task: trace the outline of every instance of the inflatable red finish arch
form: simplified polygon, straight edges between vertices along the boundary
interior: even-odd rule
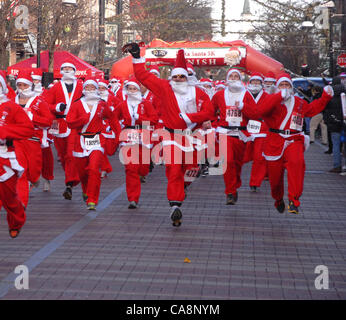
[[[256,71],[265,75],[271,70],[276,76],[284,71],[284,66],[279,62],[269,57],[249,46],[240,40],[228,42],[204,41],[195,42],[183,41],[169,43],[155,38],[149,45],[141,49],[141,56],[145,56],[147,64],[162,66],[166,65],[170,66],[174,65],[174,61],[178,50],[182,48],[185,49],[185,57],[192,65],[200,67],[218,67],[226,66],[239,68],[250,74]],[[111,71],[111,76],[125,79],[133,75],[132,60],[131,56],[127,56],[114,64]]]

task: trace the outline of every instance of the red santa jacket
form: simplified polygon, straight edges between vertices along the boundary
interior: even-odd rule
[[[120,132],[120,126],[114,114],[103,100],[96,102],[91,111],[83,97],[81,99],[71,105],[70,111],[67,115],[66,120],[67,124],[70,129],[75,129],[74,142],[73,155],[76,157],[84,157],[89,156],[91,152],[98,150],[104,152],[105,137],[101,133],[104,128],[103,119],[105,118],[109,119],[109,125],[114,132]]]
[[[65,117],[68,113],[72,103],[76,101],[81,98],[82,94],[83,88],[82,82],[79,80],[75,80],[73,89],[70,95],[69,94],[63,81],[58,82],[50,89],[45,91],[42,96],[47,103],[50,104],[50,110],[54,115],[57,121],[57,126],[58,128],[57,133],[53,133],[57,137],[63,138],[68,136],[71,132],[66,123]],[[60,103],[66,104],[67,106],[64,112],[58,111]]]
[[[34,135],[30,138],[38,141],[43,145],[48,145],[47,136],[47,130],[51,125],[53,120],[53,116],[50,111],[49,106],[40,96],[36,96],[29,99],[23,109],[26,113],[32,122],[34,126],[35,130]],[[16,96],[15,101],[19,105],[19,98],[20,97]]]
[[[195,111],[186,113],[180,108],[173,90],[170,85],[169,81],[164,79],[159,78],[152,73],[146,70],[144,61],[141,59],[134,59],[134,70],[136,78],[156,96],[161,100],[160,109],[160,113],[165,127],[171,129],[181,129],[183,130],[188,128],[195,129],[197,126],[210,118],[212,113],[212,108],[209,97],[199,88],[191,87],[193,96],[193,98],[186,103],[191,105],[193,110]]]
[[[303,133],[303,129],[304,117],[313,117],[323,110],[332,97],[324,91],[321,98],[315,100],[310,103],[296,96],[294,96],[285,103],[280,92],[272,95],[268,95],[257,107],[252,103],[245,103],[242,110],[247,116],[254,119],[262,118],[269,128],[269,129],[264,150],[264,156],[267,160],[272,161],[280,159],[284,151],[289,144],[296,141],[304,144],[306,139]],[[310,144],[306,143],[306,148]],[[276,130],[278,132],[273,132],[272,130]]]
[[[0,182],[4,182],[10,178],[15,174],[19,176],[24,172],[24,168],[20,166],[17,160],[13,144],[13,140],[27,139],[33,136],[34,132],[34,127],[31,121],[23,109],[12,101],[8,101],[0,104]]]
[[[226,89],[217,92],[213,97],[212,102],[214,109],[214,115],[218,114],[219,120],[213,124],[217,127],[216,132],[229,135],[230,136],[239,137],[242,141],[246,142],[251,140],[251,137],[247,130],[247,126],[250,119],[241,111],[240,106],[246,102],[252,105],[255,105],[255,102],[251,94],[246,90],[237,93],[233,93]],[[239,106],[235,106],[237,101]]]

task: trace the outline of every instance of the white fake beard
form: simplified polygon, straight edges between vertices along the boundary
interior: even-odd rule
[[[34,91],[37,93],[42,93],[43,89],[43,88],[41,83],[38,83],[34,85]]]
[[[263,88],[262,85],[258,85],[250,84],[248,86],[248,90],[253,94],[258,94],[262,89]]]
[[[188,93],[188,89],[189,85],[187,81],[181,82],[177,82],[172,80],[171,79],[170,84],[174,92],[181,95],[184,95]]]
[[[120,84],[118,83],[114,84],[111,84],[111,89],[113,92],[117,91],[117,90],[120,86]]]
[[[276,89],[275,85],[273,85],[267,86],[269,85],[264,85],[264,91],[265,91],[269,94],[274,94],[276,90]]]
[[[100,97],[97,91],[89,91],[83,90],[84,100],[89,104],[93,104],[99,101],[100,99]]]
[[[108,100],[109,93],[106,89],[106,91],[100,91],[99,94],[101,98],[102,99],[106,101]]]
[[[26,90],[18,89],[17,90],[19,97],[24,98],[29,98],[33,97],[36,93],[29,87],[30,88],[24,89]]]
[[[242,92],[240,91],[244,90],[244,86],[240,80],[228,80],[227,82],[227,86],[230,92],[236,93],[237,92]]]
[[[187,77],[188,81],[188,84],[191,86],[195,86],[199,83],[198,80],[195,75],[191,75],[193,76],[189,76]]]
[[[140,92],[138,91],[136,92],[126,92],[127,96],[128,96],[128,100],[129,102],[138,103],[142,101],[142,96]]]
[[[284,97],[286,93],[287,91],[287,93],[286,97],[284,99],[284,101],[288,101],[289,100],[293,97],[294,93],[294,92],[293,88],[288,88],[290,89],[278,89],[279,93],[281,90],[282,94],[282,97],[283,95]]]
[[[63,72],[62,70],[61,74],[63,75],[62,77],[62,81],[68,84],[74,83],[72,82],[76,79],[75,74],[74,70],[73,72]]]

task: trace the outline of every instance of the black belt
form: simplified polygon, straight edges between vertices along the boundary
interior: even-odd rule
[[[32,137],[27,140],[33,141],[40,142],[40,138],[36,137]]]
[[[283,134],[287,135],[300,133],[302,131],[290,130],[286,130],[274,129],[270,128],[269,131],[274,133]]]
[[[86,132],[82,133],[79,133],[79,135],[90,138],[92,138],[96,135],[102,133],[100,132],[93,133],[91,132]]]
[[[56,116],[57,119],[61,119],[66,118],[66,115],[56,115]]]
[[[220,126],[223,128],[230,130],[234,130],[236,129],[241,130],[245,130],[248,128],[245,126]]]

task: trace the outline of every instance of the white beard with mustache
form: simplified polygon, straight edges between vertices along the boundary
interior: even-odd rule
[[[186,95],[189,91],[189,83],[187,81],[183,82],[177,82],[172,80],[171,79],[170,84],[174,92],[180,95]]]
[[[276,89],[275,85],[271,85],[267,86],[269,85],[264,85],[264,91],[268,93],[269,94],[274,94],[276,90]]]
[[[256,94],[259,93],[262,89],[263,88],[262,85],[258,85],[250,84],[248,85],[248,89],[252,94]]]
[[[131,104],[131,102],[137,104],[141,102],[142,100],[142,96],[140,92],[139,91],[137,92],[128,92],[126,93],[128,97],[128,100]]]
[[[33,97],[36,93],[30,88],[28,88],[24,90],[20,89],[17,89],[18,95],[22,98],[29,98]]]
[[[240,80],[228,80],[227,82],[227,86],[230,92],[236,93],[241,91],[244,90],[244,86]]]

